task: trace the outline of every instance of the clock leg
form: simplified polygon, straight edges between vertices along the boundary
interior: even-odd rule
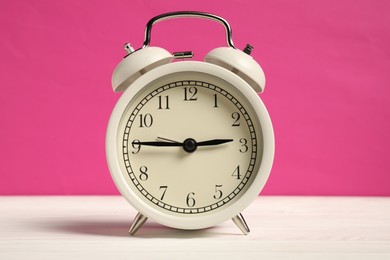
[[[232,220],[239,228],[246,236],[250,231],[250,230],[244,218],[240,212],[239,214],[232,218]]]
[[[138,213],[134,219],[134,220],[131,227],[130,226],[129,234],[132,236],[137,232],[142,225],[146,222],[148,218],[143,215],[140,213]]]

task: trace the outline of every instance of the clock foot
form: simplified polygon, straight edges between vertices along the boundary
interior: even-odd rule
[[[246,222],[241,213],[239,213],[239,214],[232,218],[232,220],[245,235],[247,235],[250,231],[250,230]]]
[[[138,213],[134,219],[134,220],[131,227],[130,226],[129,234],[132,236],[139,230],[142,225],[146,222],[148,218],[146,217],[140,213]]]

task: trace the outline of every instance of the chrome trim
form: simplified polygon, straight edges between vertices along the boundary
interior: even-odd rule
[[[166,13],[156,16],[149,20],[146,26],[144,43],[142,48],[148,47],[150,43],[151,39],[151,34],[152,26],[158,22],[170,19],[177,18],[200,18],[212,20],[217,22],[221,24],[225,27],[227,44],[230,47],[235,48],[232,39],[232,31],[230,26],[226,20],[219,16],[207,13],[202,12],[190,11],[180,11],[174,12]]]

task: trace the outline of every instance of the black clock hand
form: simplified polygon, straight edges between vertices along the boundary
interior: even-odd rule
[[[154,146],[165,147],[174,146],[178,147],[183,146],[183,143],[164,142],[160,141],[150,141],[144,142],[138,141],[140,142],[132,142],[135,144],[150,146]]]
[[[214,139],[200,142],[196,142],[195,140],[191,138],[187,138],[183,143],[177,142],[164,142],[160,141],[134,142],[136,144],[149,146],[166,147],[183,147],[183,149],[187,152],[194,152],[197,148],[199,146],[213,146],[222,144],[233,141],[233,139]],[[162,139],[164,138],[160,138],[158,139]]]
[[[161,137],[157,137],[157,139],[164,141],[176,143],[180,143],[180,142],[173,140]]]
[[[222,144],[229,142],[231,142],[234,140],[232,139],[214,139],[212,140],[205,141],[199,142],[198,141],[197,146],[210,146]]]

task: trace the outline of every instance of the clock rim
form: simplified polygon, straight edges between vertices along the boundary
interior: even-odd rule
[[[274,155],[274,134],[271,120],[264,104],[257,94],[250,85],[237,75],[226,69],[216,65],[204,62],[194,61],[183,61],[163,65],[148,72],[143,75],[131,84],[122,95],[117,102],[110,117],[106,133],[106,157],[111,176],[119,191],[133,207],[145,216],[161,224],[175,228],[184,229],[201,229],[217,225],[236,216],[252,203],[262,190],[269,176],[272,167]],[[152,82],[161,77],[178,72],[199,72],[220,78],[230,83],[247,98],[259,120],[263,136],[263,152],[259,169],[253,181],[245,193],[233,203],[220,210],[206,214],[200,214],[188,216],[185,214],[173,214],[147,204],[127,184],[120,167],[117,145],[118,132],[121,119],[130,101],[145,87]]]

